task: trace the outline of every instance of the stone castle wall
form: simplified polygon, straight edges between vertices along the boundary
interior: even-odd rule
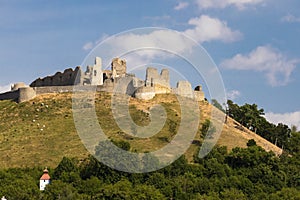
[[[83,87],[83,90],[92,89],[89,87],[96,87],[96,91],[113,92],[119,92],[141,99],[148,100],[153,98],[157,94],[173,93],[182,96],[195,99],[200,102],[205,99],[201,86],[197,86],[193,92],[191,85],[188,81],[179,81],[176,88],[171,89],[170,84],[170,77],[168,69],[162,69],[160,75],[157,69],[149,66],[146,71],[146,81],[136,78],[134,74],[126,74],[126,61],[118,58],[113,58],[111,65],[111,70],[102,70],[102,58],[96,57],[94,65],[89,65],[84,73],[78,66],[74,69],[67,69],[62,73],[58,71],[55,75],[37,79],[30,84],[30,88],[23,83],[17,83],[11,86],[12,91],[0,94],[0,100],[8,99],[17,101],[18,102],[28,101],[38,95],[49,93],[54,93],[73,92],[74,85]]]
[[[199,101],[204,101],[205,99],[205,95],[202,89],[202,86],[198,85],[200,86],[196,86],[194,90],[194,95],[196,100]]]
[[[17,90],[13,90],[15,91],[11,91],[0,94],[0,100],[9,100],[18,101],[19,97],[19,91]]]
[[[36,90],[35,92],[34,88],[29,87],[25,87],[23,88],[19,88],[18,93],[19,91],[19,96],[18,101],[19,103],[27,101],[35,97],[36,95]]]
[[[35,87],[33,88],[36,93],[36,95],[38,95],[50,93],[58,93],[69,92],[73,92],[73,87],[75,86],[47,86],[43,87]]]
[[[155,93],[158,94],[170,93],[171,92],[170,83],[169,71],[167,69],[163,69],[160,74],[159,74],[157,69],[152,67],[148,67],[146,71],[146,82],[145,86],[148,87],[154,87]]]
[[[75,70],[71,69],[67,69],[62,73],[63,72],[58,72],[54,75],[52,76],[48,76],[44,78],[39,78],[34,81],[30,84],[30,87],[35,87],[54,86],[63,86],[74,85],[75,83],[76,78],[80,71],[80,67],[76,67]]]
[[[86,71],[84,72],[81,70],[80,69],[79,74],[76,80],[75,86],[76,85],[102,85],[104,80],[103,79],[102,63],[102,59],[98,57],[96,57],[95,59],[95,63],[96,64],[87,66]]]
[[[185,97],[193,99],[194,97],[194,91],[192,89],[191,84],[187,81],[179,81],[176,88],[174,88],[172,92],[175,94]]]
[[[127,69],[126,65],[126,61],[122,59],[118,58],[114,58],[112,61],[111,65],[112,77],[114,79],[118,77],[124,77],[126,74]]]
[[[134,96],[139,99],[148,100],[149,100],[155,97],[155,93],[156,95],[154,87],[141,87],[137,89]]]

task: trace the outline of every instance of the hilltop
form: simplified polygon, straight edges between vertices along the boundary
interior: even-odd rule
[[[43,166],[55,167],[64,156],[73,157],[77,157],[80,159],[86,158],[89,154],[83,145],[76,131],[73,119],[72,110],[72,93],[62,93],[58,94],[47,94],[39,96],[29,101],[18,104],[12,101],[0,101],[0,128],[1,132],[0,137],[0,168]],[[180,108],[174,95],[168,94],[157,95],[154,99],[148,101],[131,98],[129,109],[133,120],[139,125],[147,125],[149,121],[147,110],[149,106],[159,103],[165,107],[168,117],[166,124],[161,131],[150,139],[136,139],[126,134],[119,129],[115,122],[111,112],[110,103],[110,94],[102,92],[96,95],[96,109],[99,122],[107,135],[112,138],[118,140],[127,140],[131,145],[131,151],[143,152],[157,149],[167,144],[174,137],[174,133],[180,121]],[[242,127],[230,117],[223,128],[222,134],[218,142],[219,146],[227,146],[229,151],[235,147],[245,147],[249,139],[254,139],[258,145],[268,151],[272,151],[277,154],[281,154],[281,149],[247,129],[241,130],[235,127]],[[212,106],[206,102],[199,102],[201,113],[201,123],[208,118]],[[193,155],[199,152],[199,143],[193,143],[185,154],[189,161],[192,161]],[[201,142],[200,125],[195,140]]]

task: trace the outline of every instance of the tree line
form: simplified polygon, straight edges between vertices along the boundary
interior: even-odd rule
[[[172,164],[155,172],[135,174],[122,172],[110,168],[100,162],[92,156],[89,157],[84,160],[80,160],[73,158],[64,157],[56,168],[49,170],[51,178],[51,184],[46,186],[46,190],[40,193],[38,185],[43,167],[29,168],[13,168],[4,170],[0,170],[0,195],[5,195],[8,200],[17,199],[107,199],[218,199],[300,199],[300,154],[296,153],[292,156],[287,154],[277,157],[273,152],[267,152],[256,144],[255,140],[249,140],[247,148],[235,148],[229,153],[226,147],[215,147],[206,157],[202,159],[195,157],[193,163],[188,163],[184,156],[182,156]],[[124,147],[128,148],[128,144],[123,143]]]
[[[228,100],[226,105],[227,109],[224,109],[223,106],[214,99],[213,99],[211,104],[219,109],[224,112],[230,117],[234,119],[242,125],[246,127],[272,143],[283,149],[288,153],[292,154],[296,152],[299,152],[300,136],[299,132],[297,132],[297,127],[294,126],[290,127],[286,124],[280,123],[276,125],[272,123],[268,122],[264,116],[264,109],[260,108],[255,104],[249,104],[247,103],[241,106],[235,103],[231,100]]]

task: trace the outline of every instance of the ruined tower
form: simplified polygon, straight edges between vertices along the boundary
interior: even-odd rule
[[[150,67],[148,67],[146,71],[146,87],[154,87],[155,92],[156,94],[163,93],[170,93],[171,89],[170,88],[170,83],[169,70],[165,69],[162,69],[161,73],[159,74],[156,68]]]
[[[91,66],[92,65],[87,66],[87,68],[85,72],[81,74],[81,76],[80,81],[82,85],[103,85],[103,76],[102,65],[102,61],[100,57],[96,57],[95,60],[95,64]]]
[[[114,79],[118,78],[119,77],[125,77],[126,73],[126,61],[122,59],[118,58],[114,58],[112,61],[111,65],[112,77]]]

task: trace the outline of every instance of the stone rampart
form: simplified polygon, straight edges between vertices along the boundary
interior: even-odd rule
[[[19,92],[18,102],[20,103],[23,102],[27,101],[35,97],[36,95],[36,90],[35,92],[34,88],[29,87],[25,87],[23,88],[19,88],[18,92]]]
[[[17,83],[11,86],[12,91],[0,94],[0,100],[5,99],[14,100],[20,102],[27,101],[38,95],[50,93],[56,93],[73,92],[74,84],[77,87],[82,87],[82,90],[93,90],[107,92],[111,93],[118,92],[126,93],[127,95],[146,100],[152,99],[157,94],[164,94],[173,92],[175,94],[190,98],[194,98],[199,101],[204,100],[204,95],[201,86],[197,86],[193,92],[191,85],[188,81],[179,81],[177,84],[177,88],[171,89],[170,82],[169,69],[162,69],[159,75],[157,68],[148,67],[146,71],[146,79],[145,81],[138,78],[133,74],[126,74],[126,61],[119,58],[113,58],[111,65],[111,70],[102,70],[102,58],[96,57],[94,65],[87,66],[86,72],[82,71],[80,67],[76,67],[75,69],[67,69],[62,72],[57,72],[55,75],[37,79],[31,83],[29,87],[22,83]]]
[[[137,89],[134,96],[139,99],[148,100],[152,99],[156,95],[154,87],[141,87]]]
[[[11,91],[0,94],[0,100],[9,100],[18,101],[19,95],[19,91],[17,90],[13,90],[15,91]]]
[[[190,82],[186,81],[181,81],[177,82],[177,87],[173,89],[173,93],[177,95],[189,98],[194,98],[194,91],[192,89]]]
[[[74,70],[70,68],[63,71],[65,72],[58,72],[54,75],[52,76],[48,76],[44,78],[39,78],[34,81],[30,84],[30,87],[36,87],[55,86],[65,86],[74,85],[78,74],[81,70],[80,67],[76,67],[75,70]]]
[[[156,95],[157,94],[171,93],[170,82],[169,72],[167,69],[163,69],[160,74],[159,74],[157,69],[152,67],[148,67],[146,71],[146,87],[154,87]]]
[[[69,92],[73,92],[73,87],[75,86],[46,86],[44,87],[36,87],[32,88],[35,90],[37,96],[38,95],[50,93],[58,93]]]
[[[205,100],[205,96],[203,91],[202,90],[202,86],[200,85],[198,86],[196,86],[194,90],[194,95],[196,100],[199,101],[204,101]]]
[[[118,58],[114,58],[112,61],[111,65],[112,77],[114,79],[118,77],[124,77],[126,74],[127,67],[126,66],[126,61],[122,59]]]

